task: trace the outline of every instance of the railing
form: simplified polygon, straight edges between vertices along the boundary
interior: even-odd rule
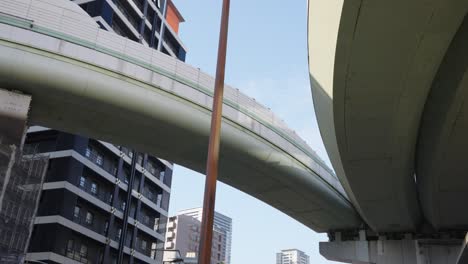
[[[139,31],[139,22],[135,20],[131,14],[123,7],[125,1],[121,0],[113,0],[113,1],[115,5],[128,21],[133,25],[135,30],[138,31]]]
[[[146,188],[144,188],[142,192],[141,192],[143,196],[154,203],[159,207],[161,206],[161,202],[162,198],[161,197],[162,195],[151,191]]]
[[[144,8],[143,3],[141,0],[133,0],[134,4],[135,2],[135,4],[142,13],[144,12]],[[131,1],[132,1],[132,0],[128,0]]]
[[[23,148],[23,154],[25,155],[34,154],[38,153],[37,154],[55,151],[56,149],[56,142],[50,142],[44,141],[46,142],[30,143],[31,144],[26,143]]]
[[[137,251],[142,254],[148,257],[151,257],[151,243],[150,241],[146,241],[146,248],[142,248],[142,246],[143,244],[141,239],[139,238],[137,238],[135,245],[136,251]]]
[[[85,192],[95,197],[101,201],[107,204],[111,205],[112,203],[111,198],[110,200],[112,194],[109,192],[103,191],[102,192],[100,188],[95,192],[92,191],[90,186],[87,182],[84,187],[78,185],[79,188]]]
[[[118,27],[118,23],[112,23],[112,28],[114,31],[116,33],[123,37],[124,37],[126,33],[124,31],[119,25]]]
[[[68,257],[69,258],[85,264],[91,263],[87,258],[87,256],[83,254],[78,251],[71,250],[67,249],[66,253],[66,257]]]
[[[106,159],[104,159],[104,155],[96,153],[96,152],[91,149],[87,148],[85,152],[85,157],[92,162],[106,171],[114,176],[116,176],[117,172],[117,167],[111,162],[110,162]]]
[[[73,217],[73,222],[74,222],[80,225],[97,233],[103,235],[105,235],[105,231],[103,227],[95,225],[94,223],[96,215],[93,215],[93,222],[90,224],[86,222],[86,217],[82,215],[76,216],[75,214]]]
[[[154,226],[156,221],[155,222],[156,217],[152,217],[145,215],[140,214],[138,219],[137,220],[144,225],[150,229],[153,230]]]

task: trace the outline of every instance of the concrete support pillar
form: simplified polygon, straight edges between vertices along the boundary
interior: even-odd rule
[[[21,148],[26,130],[26,123],[32,96],[17,93],[2,89],[0,89],[0,143],[6,145],[14,145]]]
[[[416,240],[407,238],[400,240],[387,240],[382,236],[377,240],[367,241],[363,240],[349,241],[320,242],[320,254],[329,260],[347,263],[366,264],[364,263],[375,264],[452,264],[457,263],[460,253],[461,240],[449,239],[422,239]]]

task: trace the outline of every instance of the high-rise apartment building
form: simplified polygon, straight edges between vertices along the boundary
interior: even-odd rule
[[[186,49],[183,44],[178,35],[179,29],[179,24],[185,20],[171,0],[71,0],[79,5],[92,16],[95,21],[104,29],[116,33],[153,48],[184,61],[185,61]]]
[[[127,264],[162,263],[172,175],[172,163],[144,153],[137,153],[123,146],[118,146],[97,140],[40,127],[32,127],[28,132],[26,140],[27,149],[32,149],[50,157],[48,168],[26,259],[52,263],[123,263]],[[102,28],[146,45],[181,60],[185,60],[185,49],[177,34],[182,17],[171,0],[72,0],[88,13]]]
[[[221,249],[222,261],[226,264],[230,264],[231,256],[232,229],[232,219],[229,217],[222,214],[218,212],[215,212],[214,217],[214,230],[223,234],[225,239],[221,245]],[[194,218],[201,222],[202,218],[203,210],[202,208],[192,208],[194,209],[189,209],[178,212],[178,215],[186,215]]]
[[[309,264],[310,262],[309,256],[307,255],[302,251],[295,249],[285,249],[287,250],[282,250],[281,252],[276,254],[276,264]]]
[[[198,263],[198,257],[200,238],[201,222],[197,219],[187,215],[180,214],[169,218],[167,226],[166,241],[166,250],[164,260],[170,262],[174,255],[172,250],[176,250],[180,252],[180,256],[184,259],[184,263]],[[224,261],[225,256],[225,234],[218,230],[214,230],[212,241],[211,264],[227,263]]]
[[[146,154],[136,153],[124,147],[92,139],[40,127],[31,127],[27,135],[24,149],[32,149],[36,152],[49,156],[49,165],[46,173],[41,197],[27,256],[27,260],[36,260],[53,263],[161,263],[164,245],[172,176],[172,164],[168,162]]]

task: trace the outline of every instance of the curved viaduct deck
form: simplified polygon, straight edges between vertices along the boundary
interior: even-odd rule
[[[204,172],[212,99],[213,79],[200,71],[170,57],[127,39],[99,29],[86,13],[67,0],[3,0],[0,7],[0,42],[0,87],[17,90],[33,95],[30,123],[81,134],[119,144],[127,145],[139,150],[159,156],[200,172]],[[220,166],[220,180],[277,208],[318,232],[331,230],[357,228],[361,223],[335,175],[320,161],[306,144],[267,109],[233,88],[227,87],[224,102]]]
[[[466,178],[467,133],[468,129],[466,115],[467,67],[468,55],[466,51],[468,26],[467,18],[468,4],[466,0],[429,1],[381,0],[371,1],[309,0],[309,59],[312,89],[317,116],[326,147],[338,176],[351,200],[363,218],[375,232],[417,232],[425,221],[436,229],[466,229],[468,225],[468,216],[462,202],[468,198],[468,182]]]

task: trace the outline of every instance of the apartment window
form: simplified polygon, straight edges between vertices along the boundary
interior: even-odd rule
[[[90,156],[91,158],[91,152],[92,152],[90,148],[88,147],[87,147],[85,152],[85,156],[89,158]]]
[[[141,248],[142,250],[146,250],[147,246],[147,244],[146,240],[142,240],[141,243]]]
[[[86,220],[86,224],[91,225],[93,222],[94,215],[90,212],[87,212],[85,222]]]
[[[116,237],[117,241],[118,239],[119,241],[121,236],[122,230],[120,227],[117,231]]]
[[[74,218],[79,218],[80,213],[80,209],[82,209],[78,206],[75,206],[74,211]]]
[[[80,254],[81,258],[85,258],[86,260],[88,253],[88,249],[86,245],[85,244],[81,244],[80,250]]]
[[[103,157],[102,156],[98,154],[96,159],[96,163],[101,166],[103,165]]]
[[[218,244],[218,251],[221,251],[221,244]]]
[[[160,180],[164,182],[165,172],[166,171],[161,171],[159,177],[160,175]]]
[[[222,240],[222,236],[218,236],[218,241],[221,242]]]
[[[105,222],[104,233],[107,234],[109,226],[109,222],[107,221]]]
[[[69,241],[68,239],[67,246],[67,254],[70,253],[73,255],[74,244],[74,240],[70,239]]]
[[[98,183],[92,182],[91,187],[91,193],[95,195],[97,194],[98,187],[97,184]]]
[[[108,203],[111,204],[113,199],[113,194],[110,194],[109,197]]]
[[[80,177],[79,186],[83,188],[84,188],[86,183],[86,178],[83,176]]]
[[[219,253],[217,255],[218,261],[221,260],[221,257]]]

